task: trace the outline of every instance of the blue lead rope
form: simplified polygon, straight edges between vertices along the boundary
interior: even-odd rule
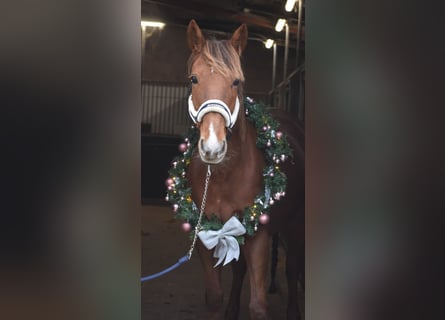
[[[154,279],[171,271],[175,269],[184,263],[190,260],[192,255],[201,225],[201,220],[204,213],[208,184],[210,179],[211,173],[210,165],[208,165],[207,170],[204,189],[203,198],[200,212],[197,224],[196,223],[195,230],[193,240],[190,249],[187,254],[179,259],[177,263],[169,267],[162,271],[152,275],[140,278],[142,282]]]
[[[175,269],[185,262],[189,261],[189,255],[187,254],[179,259],[178,262],[162,271],[155,274],[154,274],[144,277],[141,278],[141,282],[142,282],[154,279],[167,273]]]

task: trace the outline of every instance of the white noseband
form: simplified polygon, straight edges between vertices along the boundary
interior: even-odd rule
[[[188,108],[189,114],[192,119],[195,123],[199,123],[202,119],[205,114],[209,112],[217,112],[221,114],[224,118],[226,127],[231,128],[233,127],[236,121],[238,115],[240,104],[237,96],[233,113],[231,113],[229,108],[223,101],[216,99],[212,99],[208,100],[201,104],[198,110],[195,110],[192,100],[192,95],[190,95],[188,101]]]

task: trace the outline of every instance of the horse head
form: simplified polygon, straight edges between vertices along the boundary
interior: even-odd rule
[[[192,52],[188,64],[189,77],[192,89],[188,100],[189,114],[200,130],[200,136],[198,144],[199,156],[204,163],[211,164],[217,164],[224,160],[227,150],[227,136],[235,124],[241,107],[240,94],[244,77],[241,67],[240,56],[247,43],[247,27],[243,24],[233,33],[230,40],[206,40],[196,22],[192,20],[188,25],[187,34],[189,47]]]

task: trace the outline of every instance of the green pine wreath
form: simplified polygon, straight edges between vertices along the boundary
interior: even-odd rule
[[[263,151],[266,163],[263,173],[263,192],[256,196],[252,204],[244,209],[239,219],[246,229],[247,235],[253,236],[258,227],[261,215],[269,215],[270,209],[273,204],[285,195],[286,185],[286,174],[280,170],[280,163],[292,156],[292,151],[284,134],[278,130],[279,124],[269,113],[264,104],[255,102],[247,97],[244,102],[246,118],[255,126],[258,134],[255,145]],[[190,238],[194,236],[195,229],[199,216],[199,208],[193,201],[191,197],[191,189],[187,185],[186,170],[191,161],[199,136],[199,129],[193,124],[184,138],[184,142],[180,147],[183,151],[182,156],[174,157],[167,181],[167,194],[165,199],[171,203],[176,217],[190,224]],[[204,214],[201,223],[201,230],[218,230],[222,228],[222,222],[213,214],[209,220]],[[237,238],[240,243],[244,243],[244,237]]]

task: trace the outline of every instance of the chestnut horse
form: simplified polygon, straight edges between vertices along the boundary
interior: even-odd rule
[[[188,44],[192,52],[189,61],[189,76],[192,88],[189,104],[191,115],[199,129],[198,147],[187,170],[188,183],[192,189],[192,199],[197,204],[202,204],[208,165],[211,169],[211,178],[208,186],[205,207],[205,214],[208,219],[212,213],[224,224],[236,213],[253,203],[254,197],[263,190],[263,170],[265,166],[264,152],[256,146],[257,130],[247,119],[242,101],[242,86],[244,79],[239,58],[247,43],[247,27],[243,24],[233,34],[230,40],[206,40],[196,22],[192,19],[187,28]],[[245,235],[245,243],[239,246],[241,253],[238,260],[231,262],[233,273],[233,281],[228,306],[224,312],[223,305],[223,292],[221,284],[221,265],[214,267],[216,261],[213,255],[213,250],[208,250],[200,240],[196,245],[202,264],[205,281],[205,298],[209,319],[238,319],[242,284],[244,276],[247,270],[250,286],[250,296],[249,309],[250,319],[270,319],[266,295],[266,278],[269,262],[270,236],[278,231],[286,244],[286,271],[288,287],[288,296],[287,319],[301,319],[297,298],[297,284],[304,268],[304,135],[302,126],[289,115],[275,112],[273,117],[280,122],[280,129],[286,136],[294,156],[280,165],[287,178],[286,196],[275,204],[271,210],[269,223],[259,226],[253,237]],[[201,113],[200,107],[212,104],[213,108]]]

